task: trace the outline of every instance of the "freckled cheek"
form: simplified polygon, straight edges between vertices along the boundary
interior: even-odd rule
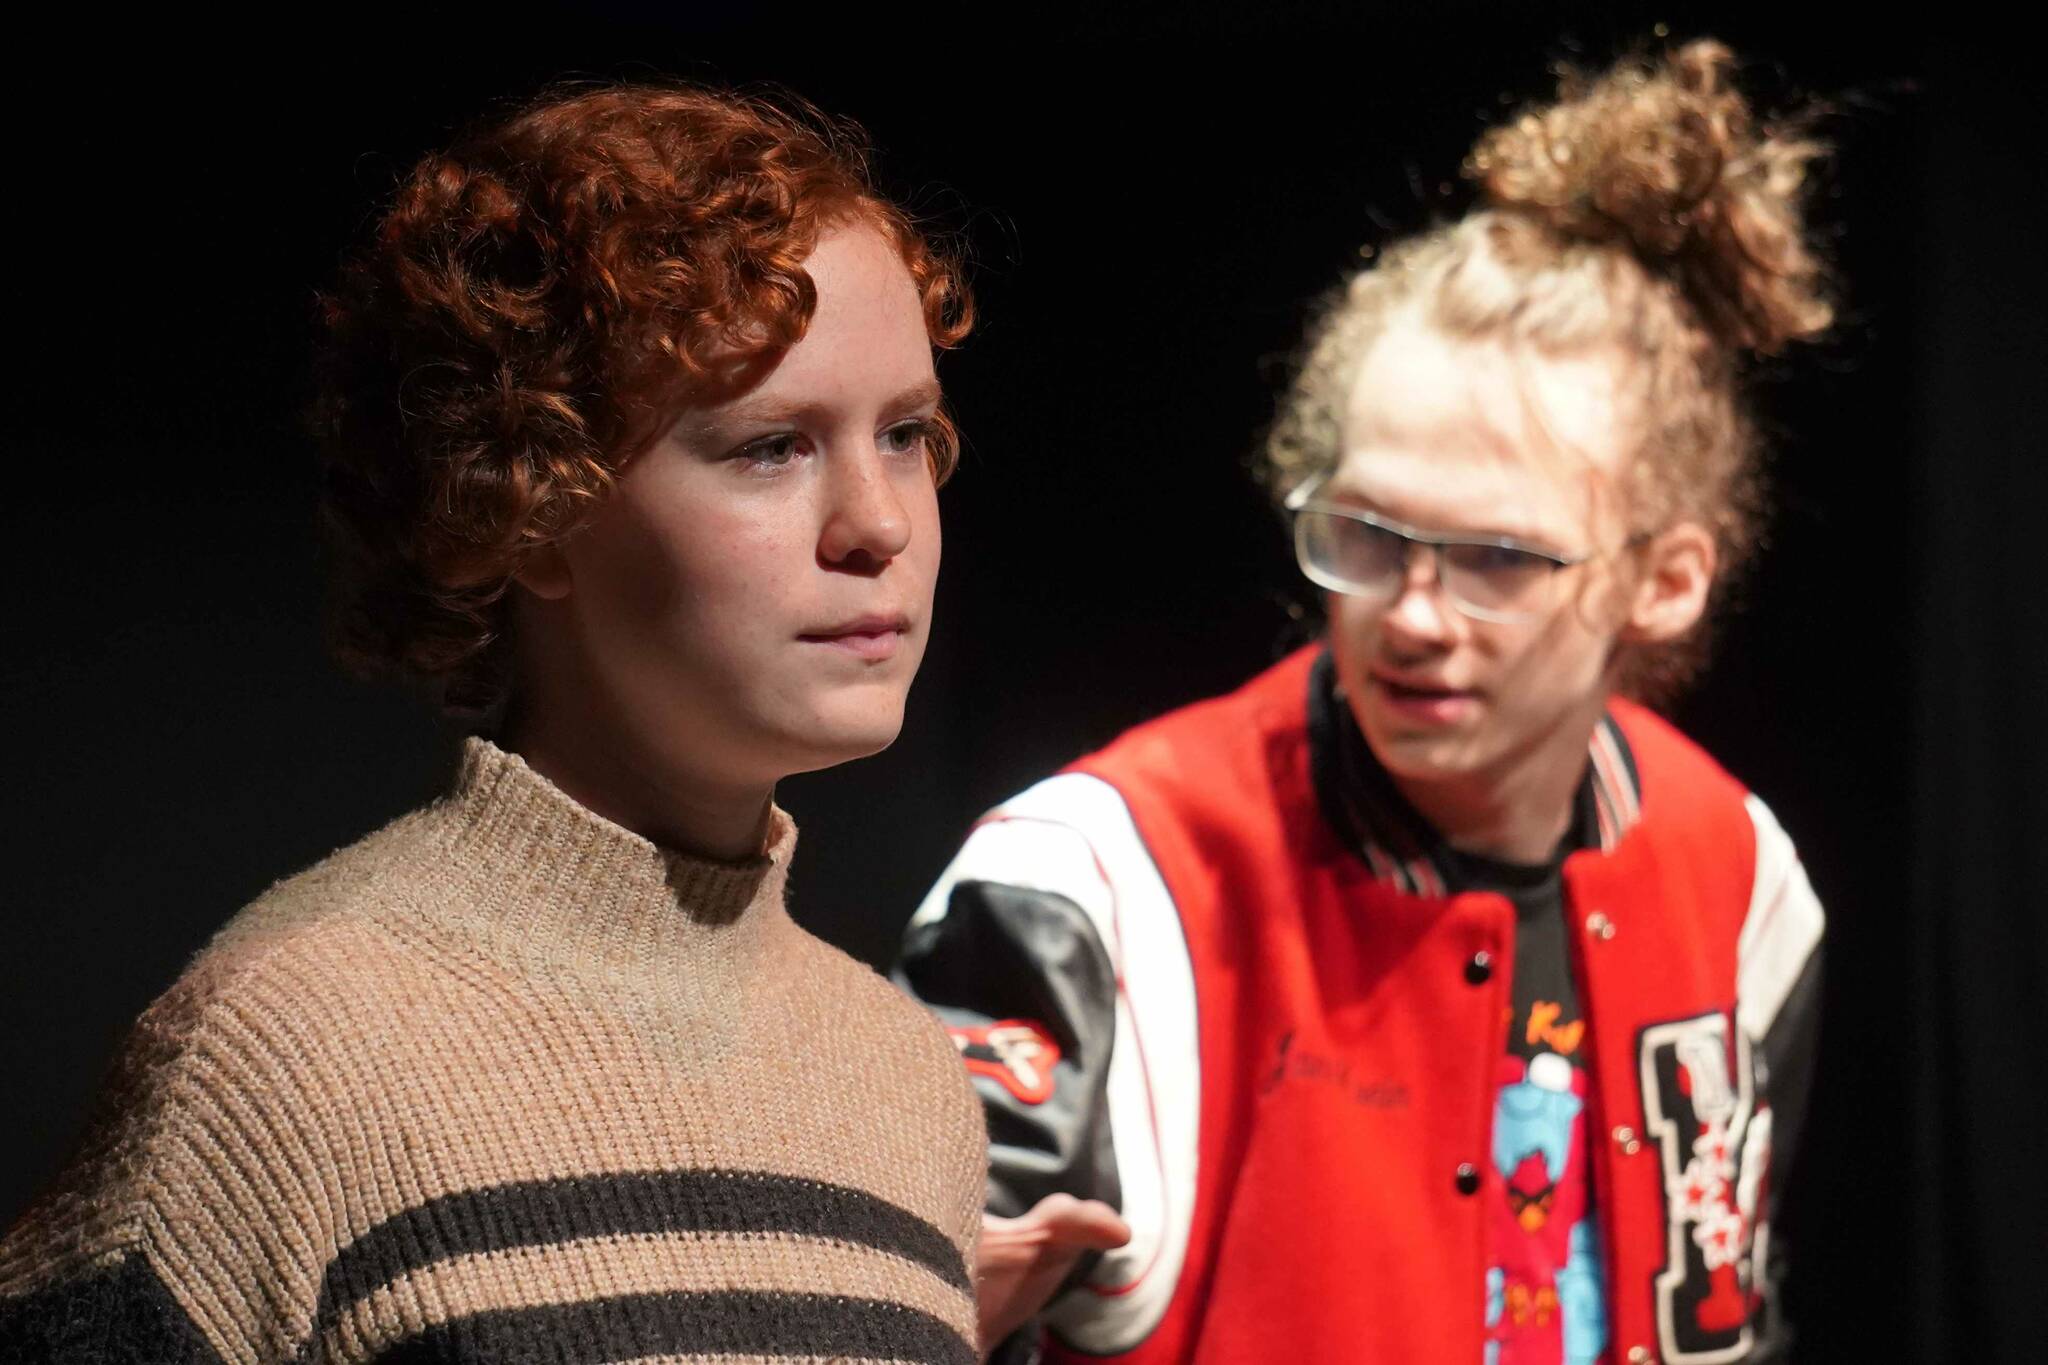
[[[817,577],[813,542],[779,535],[772,527],[735,525],[707,529],[691,545],[679,546],[670,567],[678,612],[694,624],[715,625],[736,639],[794,636],[816,614],[804,591]]]
[[[943,539],[937,491],[928,473],[919,471],[900,476],[896,486],[898,500],[909,527],[909,536],[883,577],[890,605],[908,610],[920,625],[928,628],[930,611],[942,559]]]
[[[649,631],[716,629],[745,636],[768,631],[786,611],[788,597],[809,563],[810,546],[772,521],[765,523],[734,513],[689,516],[658,504],[619,509],[624,514],[592,529],[607,536],[603,549],[603,587],[612,600],[611,613]]]
[[[910,549],[910,556],[921,580],[921,600],[917,605],[927,612],[934,596],[936,584],[942,561],[942,539],[939,520],[935,507],[930,517],[918,527]]]

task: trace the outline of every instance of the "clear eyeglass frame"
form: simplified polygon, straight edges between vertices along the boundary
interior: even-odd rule
[[[1527,624],[1540,619],[1552,605],[1547,589],[1559,572],[1589,561],[1594,554],[1567,555],[1503,536],[1443,534],[1426,530],[1354,506],[1318,500],[1315,495],[1326,480],[1320,476],[1297,487],[1285,499],[1284,508],[1290,516],[1296,560],[1305,578],[1327,590],[1365,598],[1397,599],[1417,546],[1431,551],[1435,582],[1451,605],[1465,615],[1481,621],[1510,625]],[[1333,517],[1371,527],[1402,543],[1400,555],[1391,561],[1384,582],[1365,582],[1343,576],[1319,560],[1312,545],[1316,519]],[[1501,593],[1474,589],[1487,582],[1483,572],[1455,562],[1452,554],[1459,549],[1504,551],[1522,561],[1513,571],[1524,576],[1534,569],[1547,593],[1541,605],[1509,608],[1483,599]]]

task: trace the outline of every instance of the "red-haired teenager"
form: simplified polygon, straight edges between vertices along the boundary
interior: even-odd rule
[[[629,86],[541,102],[419,164],[327,300],[321,428],[341,646],[352,660],[433,684],[448,703],[489,717],[445,796],[273,888],[235,918],[138,1023],[84,1152],[0,1243],[0,1356],[11,1362],[581,1361],[814,1358],[969,1361],[974,1350],[971,1259],[983,1196],[983,1122],[943,1031],[883,979],[795,926],[781,899],[796,832],[772,799],[778,778],[875,752],[892,741],[928,635],[941,538],[936,491],[955,454],[932,361],[966,332],[967,300],[955,269],[867,180],[857,140],[816,116],[722,93]]]
[[[1773,1290],[1784,1252],[1771,1227],[1807,1081],[1822,914],[1788,838],[1766,806],[1639,701],[1667,694],[1697,661],[1712,600],[1752,548],[1757,450],[1739,393],[1745,358],[1821,332],[1830,320],[1797,202],[1813,143],[1753,121],[1723,48],[1705,42],[1583,82],[1484,137],[1467,162],[1484,202],[1464,219],[1398,244],[1348,282],[1323,314],[1268,448],[1271,489],[1290,516],[1301,571],[1328,595],[1328,636],[1229,694],[1145,724],[989,813],[911,923],[903,972],[950,1025],[988,1110],[993,1175],[981,1307],[992,1334],[1044,1309],[1051,1357],[1139,1362],[1720,1362],[1780,1357],[1786,1337]]]

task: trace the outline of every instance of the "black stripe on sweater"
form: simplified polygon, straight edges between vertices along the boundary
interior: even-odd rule
[[[22,1297],[0,1299],[0,1361],[8,1365],[133,1365],[136,1361],[158,1365],[220,1365],[220,1358],[140,1252],[130,1252],[114,1265],[67,1278]]]
[[[330,1323],[335,1313],[407,1272],[459,1256],[608,1236],[686,1232],[791,1234],[866,1246],[923,1266],[957,1288],[971,1285],[959,1249],[932,1224],[866,1191],[783,1175],[719,1170],[686,1170],[600,1175],[509,1183],[437,1197],[378,1223],[338,1253],[324,1272],[315,1329]]]
[[[969,1342],[937,1318],[902,1305],[837,1296],[746,1291],[647,1294],[487,1312],[428,1327],[374,1357],[376,1365],[513,1365],[517,1362],[580,1365],[636,1359],[655,1354],[698,1355],[747,1354],[892,1360],[947,1365],[972,1365],[975,1355]]]

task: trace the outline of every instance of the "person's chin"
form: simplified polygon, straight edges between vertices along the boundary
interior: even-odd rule
[[[842,705],[822,707],[793,738],[804,756],[801,771],[815,771],[874,755],[889,747],[899,736],[904,718],[901,694],[892,699],[886,696],[872,699],[869,705],[855,706]]]
[[[1417,728],[1393,724],[1376,723],[1364,727],[1369,746],[1384,769],[1397,778],[1421,781],[1440,780],[1457,777],[1477,767],[1474,735],[1465,727],[1448,728],[1444,727]]]

